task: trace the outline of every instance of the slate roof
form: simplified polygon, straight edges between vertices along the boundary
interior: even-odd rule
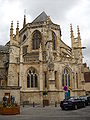
[[[34,19],[32,23],[45,22],[46,22],[47,18],[47,14],[43,11],[39,16]]]
[[[7,46],[0,45],[0,52],[5,52],[5,53],[9,51],[9,47]]]

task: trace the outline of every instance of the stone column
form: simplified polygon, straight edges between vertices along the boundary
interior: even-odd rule
[[[22,72],[23,66],[22,68],[23,58],[23,48],[21,46],[20,51],[20,64],[19,73],[20,71],[19,80],[19,85],[22,86]]]
[[[40,91],[43,91],[43,69],[42,62],[40,62],[40,75],[39,73],[40,77]]]
[[[40,74],[39,72],[40,80],[40,91],[43,91],[43,64],[42,63],[43,59],[42,52],[42,47],[40,43],[39,53],[39,57],[40,69]]]
[[[49,82],[49,90],[55,90],[55,80],[54,71],[49,71],[49,80],[48,78]]]
[[[62,70],[64,69],[62,65],[62,64],[59,63],[58,67],[59,66],[58,70],[59,68],[59,90],[62,90],[62,73],[63,75]]]

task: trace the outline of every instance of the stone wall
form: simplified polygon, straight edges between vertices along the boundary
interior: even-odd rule
[[[90,96],[90,82],[86,82],[88,83],[85,83],[85,89],[89,94]]]
[[[16,103],[19,105],[20,105],[20,89],[12,89],[9,87],[0,87],[0,101],[3,101],[3,97],[5,94],[6,93],[10,93],[10,96],[14,96],[15,98]]]
[[[62,91],[50,91],[46,94],[48,95],[43,95],[43,92],[37,91],[30,92],[32,91],[28,92],[23,92],[21,91],[20,95],[21,103],[25,102],[23,101],[28,101],[29,104],[32,104],[34,102],[37,104],[42,104],[43,102],[43,100],[49,100],[49,104],[55,104],[55,102],[60,103],[60,101],[64,99],[64,92]]]
[[[31,91],[29,92],[20,92],[20,95],[21,103],[25,102],[23,101],[28,101],[30,105],[31,104],[34,102],[37,104],[41,104],[41,102],[42,98],[40,97],[42,97],[40,92],[39,91],[35,92],[36,91],[32,92]]]

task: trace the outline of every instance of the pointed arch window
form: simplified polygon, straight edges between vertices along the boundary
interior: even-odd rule
[[[45,88],[47,88],[47,72],[45,70],[44,75],[44,80]]]
[[[35,30],[33,34],[32,41],[32,49],[35,50],[39,48],[42,38],[41,33],[37,30]]]
[[[56,36],[55,32],[52,31],[52,36],[53,46],[53,50],[56,50]]]
[[[27,88],[39,87],[38,86],[38,76],[34,68],[33,68],[29,70],[27,74]]]
[[[66,68],[65,68],[63,73],[62,76],[62,86],[70,86],[70,71]]]
[[[23,42],[26,38],[26,35],[23,36]]]
[[[27,88],[31,87],[30,86],[30,77],[31,76],[27,75]]]

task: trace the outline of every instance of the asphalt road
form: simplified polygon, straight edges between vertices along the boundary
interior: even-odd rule
[[[45,107],[44,108],[39,106],[35,106],[34,108],[30,106],[25,106],[24,109],[21,105],[21,111],[20,115],[13,115],[9,116],[5,115],[0,115],[0,120],[90,120],[90,106],[87,106],[87,107],[76,110],[66,110],[68,111],[61,110],[61,109],[58,105],[58,107],[51,106]]]

